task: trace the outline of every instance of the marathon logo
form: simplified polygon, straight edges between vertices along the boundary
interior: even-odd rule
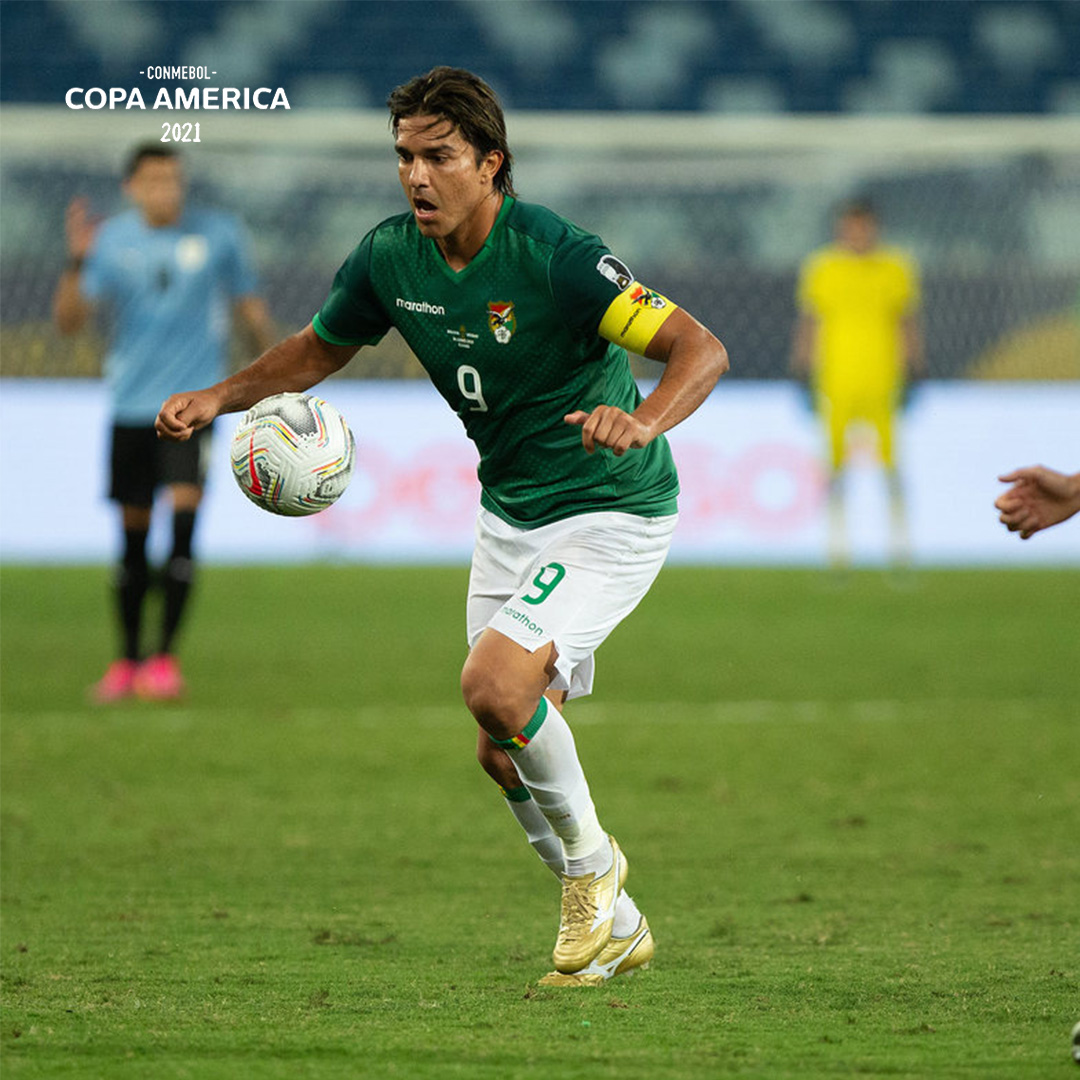
[[[502,612],[510,617],[533,633],[538,636],[544,635],[544,629],[535,623],[524,613],[514,609],[507,605],[503,607]]]
[[[425,301],[418,301],[408,300],[398,297],[396,300],[396,306],[413,313],[422,314],[428,314],[440,316],[445,316],[446,312],[445,308],[441,305],[435,305]]]

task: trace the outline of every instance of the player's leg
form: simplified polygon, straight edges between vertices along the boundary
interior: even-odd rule
[[[518,779],[562,843],[568,872],[564,880],[564,909],[575,906],[577,885],[607,879],[603,890],[617,892],[613,923],[618,936],[630,935],[641,923],[640,913],[620,888],[625,864],[618,849],[601,830],[571,734],[557,706],[542,699],[539,690],[545,683],[574,696],[591,690],[592,653],[644,594],[664,561],[675,519],[640,519],[625,515],[597,515],[525,533],[482,513],[470,587],[469,622],[473,650],[462,676],[468,702],[490,737],[501,741],[502,756],[480,748],[479,756],[486,769],[504,788]],[[556,964],[565,971],[580,970],[604,948],[609,925],[601,925],[600,933],[584,944],[559,941]],[[492,723],[516,692],[499,686],[500,678],[519,688],[525,681],[515,673],[520,664],[536,675],[530,700],[538,703],[526,720],[521,703],[512,724]],[[512,580],[519,590],[508,598],[506,580]]]
[[[840,393],[823,391],[819,396],[819,409],[826,437],[829,472],[827,492],[827,554],[829,566],[836,571],[846,569],[850,562],[846,513],[844,464],[846,457],[846,443],[847,431],[852,418],[849,402]]]
[[[508,808],[525,833],[529,843],[542,861],[560,881],[565,869],[565,862],[562,843],[526,786],[522,782],[507,752],[495,744],[482,726],[478,731],[477,758],[484,770],[498,786]]]
[[[562,844],[565,865],[561,922],[554,952],[555,968],[568,972],[579,971],[595,958],[611,937],[617,899],[625,879],[626,865],[617,844],[601,827],[571,730],[559,710],[543,695],[554,676],[555,645],[551,642],[534,652],[489,626],[470,652],[461,677],[466,704],[484,731],[509,757],[524,786]]]
[[[553,642],[534,652],[489,626],[471,650],[462,673],[462,687],[467,707],[494,745],[503,752],[562,842],[568,871],[576,875],[606,870],[611,862],[611,853],[598,821],[570,728],[559,710],[544,695],[555,674],[554,659],[556,652]]]
[[[175,650],[175,640],[188,607],[194,576],[193,541],[198,511],[202,500],[210,435],[203,429],[185,443],[159,442],[156,447],[158,479],[168,488],[172,512],[172,541],[169,555],[161,575],[163,599],[161,628],[156,652],[141,666],[137,679],[137,689],[141,696],[157,700],[174,700],[184,695],[184,684]]]
[[[896,411],[894,405],[895,397],[891,395],[882,400],[871,419],[876,430],[881,460],[885,473],[889,506],[890,546],[890,558],[893,566],[905,569],[910,565],[910,539],[905,489],[897,466],[895,444],[895,429]]]
[[[188,603],[194,576],[193,540],[197,515],[202,497],[202,488],[194,484],[175,484],[170,489],[173,510],[172,525],[172,545],[163,575],[164,603],[159,653],[172,654],[175,639]]]
[[[553,972],[539,980],[541,985],[562,986],[584,986],[601,984],[615,975],[628,973],[649,963],[655,951],[655,945],[647,922],[630,895],[622,888],[617,899],[611,939],[597,957],[579,973],[567,974]],[[477,756],[488,775],[496,782],[510,811],[525,833],[531,847],[560,882],[565,868],[562,843],[527,788],[522,782],[508,754],[494,743],[481,727],[478,732]],[[566,692],[549,692],[549,698],[557,708],[563,704]]]
[[[92,699],[100,703],[108,703],[132,696],[135,691],[135,679],[140,657],[142,616],[150,579],[146,548],[151,519],[153,480],[148,464],[147,441],[145,429],[116,426],[112,429],[109,469],[109,497],[119,504],[122,530],[122,548],[114,573],[112,586],[121,635],[120,656],[110,664],[101,680],[91,688]]]

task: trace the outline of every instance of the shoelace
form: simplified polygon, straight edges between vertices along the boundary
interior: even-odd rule
[[[565,919],[562,926],[564,940],[574,940],[587,930],[596,914],[597,908],[590,895],[588,886],[593,883],[593,876],[586,878],[564,878],[562,908]]]

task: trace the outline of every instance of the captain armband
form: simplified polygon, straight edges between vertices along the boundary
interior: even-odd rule
[[[675,304],[660,294],[649,289],[633,280],[611,303],[601,321],[599,329],[600,336],[638,355],[642,355],[660,327],[677,308]]]

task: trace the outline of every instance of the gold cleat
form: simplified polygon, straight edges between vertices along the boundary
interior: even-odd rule
[[[562,876],[561,920],[553,957],[556,970],[563,973],[579,972],[595,959],[610,939],[617,899],[627,877],[627,863],[616,841],[609,836],[613,857],[611,868],[603,875],[590,874],[579,877]]]
[[[630,936],[625,938],[611,938],[596,958],[583,969],[573,973],[551,972],[539,980],[539,986],[567,987],[598,986],[617,975],[632,974],[636,970],[646,968],[654,955],[655,945],[646,918],[642,916],[638,926]]]

